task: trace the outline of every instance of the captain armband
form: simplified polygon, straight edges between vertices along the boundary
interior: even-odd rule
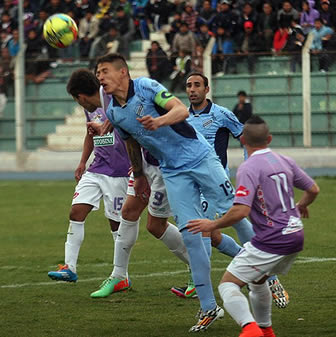
[[[163,90],[156,94],[156,95],[154,99],[154,102],[161,107],[162,107],[163,109],[167,102],[174,98],[175,96],[169,92],[165,90]]]

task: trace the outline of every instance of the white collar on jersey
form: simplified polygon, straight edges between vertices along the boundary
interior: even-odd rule
[[[271,152],[271,149],[269,148],[265,148],[267,149],[256,150],[258,151],[253,152],[251,156],[255,155],[262,154],[269,152]]]

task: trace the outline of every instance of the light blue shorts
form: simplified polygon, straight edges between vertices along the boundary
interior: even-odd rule
[[[210,151],[195,167],[185,170],[173,172],[162,172],[168,195],[169,203],[179,230],[183,230],[190,219],[205,218],[201,205],[201,191],[208,202],[208,206],[207,213],[208,217],[213,219],[217,213],[220,215],[227,212],[233,203],[234,195],[234,189],[220,161],[214,151]]]

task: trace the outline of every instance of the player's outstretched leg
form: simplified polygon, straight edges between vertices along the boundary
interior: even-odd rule
[[[173,287],[171,288],[171,292],[176,295],[183,298],[198,298],[195,284],[192,277],[191,271],[189,266],[188,265],[189,276],[189,280],[186,286],[184,287]],[[212,254],[211,247],[211,243],[212,241],[210,237],[204,237],[203,235],[202,240],[207,251],[207,255],[211,258],[211,252]]]
[[[224,317],[224,310],[217,305],[214,295],[211,282],[210,273],[210,261],[204,241],[202,239],[201,234],[192,234],[185,229],[183,229],[181,233],[186,247],[187,247],[192,273],[192,277],[194,281],[201,306],[201,310],[196,324],[190,328],[189,332],[195,332],[204,331],[218,319]]]
[[[226,256],[232,257],[236,256],[242,248],[241,246],[237,244],[235,240],[231,237],[219,231],[215,231],[211,233],[211,244],[223,254],[228,255]]]
[[[249,305],[247,299],[242,293],[239,285],[231,282],[222,282],[218,287],[219,293],[223,301],[224,307],[225,309],[236,322],[242,327],[242,331],[239,337],[264,337],[263,331],[260,328],[256,322],[249,309]]]
[[[59,265],[59,269],[56,271],[52,271],[48,272],[48,276],[52,279],[57,281],[76,282],[78,278],[76,273],[76,269],[78,257],[81,245],[83,241],[84,237],[84,225],[85,221],[76,221],[70,220],[69,225],[67,236],[67,240],[65,244],[65,265]]]
[[[108,278],[101,284],[100,289],[94,292],[89,295],[93,298],[101,298],[106,297],[113,293],[129,289],[131,285],[128,276],[128,268],[129,260],[132,248],[134,245],[138,236],[139,226],[139,220],[135,221],[129,221],[121,218],[117,239],[115,243],[114,254],[114,268],[112,273],[110,277]]]
[[[249,290],[250,288],[249,296],[251,308],[255,319],[258,325],[263,332],[263,337],[275,337],[272,327],[271,315],[272,303],[272,297],[267,281],[261,284],[249,284]]]

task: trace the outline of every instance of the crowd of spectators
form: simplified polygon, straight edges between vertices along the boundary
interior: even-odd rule
[[[128,60],[130,56],[129,46],[132,40],[149,39],[151,31],[163,31],[170,48],[164,51],[155,40],[147,54],[148,71],[152,77],[159,79],[171,77],[174,83],[187,74],[187,70],[202,70],[202,53],[211,37],[216,38],[212,54],[214,74],[236,73],[238,62],[247,62],[249,72],[253,74],[257,56],[265,53],[278,55],[286,53],[292,53],[291,70],[295,71],[300,59],[299,53],[309,32],[314,32],[312,51],[319,59],[319,70],[327,72],[331,59],[325,51],[335,50],[336,1],[324,0],[200,0],[187,1],[174,0],[24,0],[24,31],[27,48],[27,79],[39,83],[47,77],[49,64],[46,60],[56,60],[93,59],[109,51],[121,52]],[[56,13],[66,13],[75,20],[79,28],[79,38],[76,44],[63,50],[52,49],[43,39],[43,24],[47,18]],[[18,36],[18,0],[0,0],[0,50],[7,49],[10,57],[15,57],[19,51]],[[39,60],[38,65],[28,59]],[[6,67],[0,62],[1,72]],[[166,65],[163,72],[162,64]],[[171,88],[176,89],[175,83]]]

